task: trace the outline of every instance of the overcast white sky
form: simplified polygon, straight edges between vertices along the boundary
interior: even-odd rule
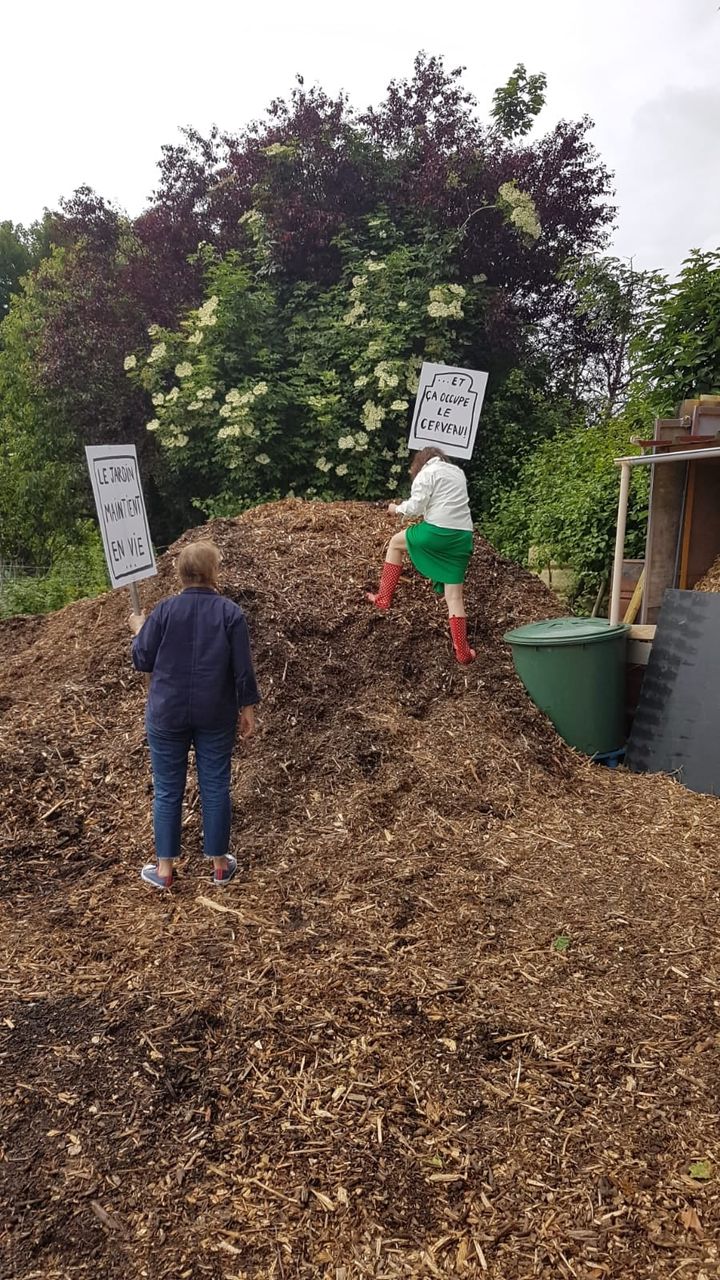
[[[135,215],[153,189],[161,143],[176,141],[178,126],[237,128],[261,112],[272,97],[287,94],[298,71],[332,93],[345,88],[357,107],[378,101],[389,79],[407,74],[420,47],[467,67],[465,81],[484,109],[519,61],[548,75],[548,99],[538,127],[587,113],[595,120],[595,143],[616,177],[619,222],[614,250],[643,266],[675,270],[689,249],[720,246],[720,0],[426,0],[270,0],[264,4],[225,0],[126,0],[120,5],[91,0],[0,0],[3,64],[0,85],[0,219],[29,222],[85,182]]]

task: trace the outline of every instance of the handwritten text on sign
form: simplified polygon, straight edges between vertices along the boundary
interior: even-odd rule
[[[147,520],[135,447],[130,446],[100,446],[86,447],[86,454],[103,541],[108,569],[113,587],[124,586],[157,574]]]
[[[431,363],[423,363],[409,442],[409,449],[419,450],[430,446],[440,448],[450,456],[469,460],[472,454],[488,376],[485,372],[455,368]]]

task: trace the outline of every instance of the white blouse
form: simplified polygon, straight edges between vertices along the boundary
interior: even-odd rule
[[[410,498],[397,505],[397,512],[407,518],[423,517],[426,522],[441,528],[465,530],[472,530],[473,524],[468,498],[466,476],[459,467],[444,459],[432,458],[422,468],[412,483]]]

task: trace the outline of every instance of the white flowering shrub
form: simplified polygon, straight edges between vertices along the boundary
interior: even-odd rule
[[[345,265],[340,283],[322,288],[300,284],[285,297],[277,295],[268,270],[261,215],[245,216],[249,248],[219,261],[207,260],[208,295],[200,307],[188,313],[177,332],[151,329],[148,354],[133,353],[125,359],[127,374],[150,394],[154,416],[146,423],[163,452],[167,465],[189,496],[208,514],[225,514],[276,495],[381,497],[404,489],[409,426],[422,360],[461,363],[483,328],[487,297],[484,279],[453,281],[452,246],[433,240],[421,247],[407,245],[386,218],[371,218],[361,244],[348,241],[339,245]]]

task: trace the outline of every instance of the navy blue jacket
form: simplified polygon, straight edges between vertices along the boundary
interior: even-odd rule
[[[235,723],[239,708],[257,704],[260,700],[253,664],[246,621],[242,610],[232,601],[209,588],[187,588],[178,595],[161,601],[149,615],[132,646],[133,664],[139,671],[152,673],[146,716],[147,725],[160,730],[207,729],[229,728]]]

